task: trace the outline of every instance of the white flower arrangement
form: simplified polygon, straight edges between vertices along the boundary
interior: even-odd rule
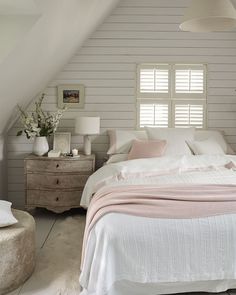
[[[23,135],[23,131],[28,139],[36,137],[46,136],[46,137],[51,135],[55,133],[59,124],[61,118],[63,114],[66,109],[59,110],[54,113],[44,112],[42,109],[42,104],[45,94],[42,94],[41,98],[36,102],[35,103],[35,111],[31,113],[25,112],[19,105],[18,108],[19,108],[21,121],[25,129],[18,131],[17,136]]]

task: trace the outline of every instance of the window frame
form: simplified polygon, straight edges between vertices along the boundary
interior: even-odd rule
[[[140,104],[154,104],[163,103],[168,104],[168,127],[175,128],[175,104],[179,103],[180,104],[199,104],[203,106],[203,121],[202,128],[198,129],[203,129],[207,128],[207,64],[203,63],[196,63],[198,64],[190,63],[148,63],[137,65],[136,101],[136,129],[142,129],[145,127],[140,127]],[[165,96],[165,93],[140,93],[140,70],[143,68],[153,68],[158,66],[158,67],[162,66],[169,69],[169,81],[168,85],[169,87],[169,91],[168,96]],[[175,70],[180,68],[186,69],[186,67],[191,67],[195,69],[199,69],[203,70],[203,93],[175,93]]]

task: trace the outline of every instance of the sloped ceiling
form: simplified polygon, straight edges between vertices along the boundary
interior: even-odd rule
[[[23,39],[24,35],[28,33],[28,32],[33,26],[39,18],[41,14],[40,7],[37,6],[34,0],[0,0],[0,64],[7,56],[16,46],[19,41]]]
[[[0,47],[0,134],[5,133],[16,114],[16,104],[25,105],[44,88],[62,67],[66,64],[76,51],[117,4],[120,0],[11,0],[0,0],[0,28],[1,26],[1,21],[3,26],[0,30],[0,45],[2,32],[2,39],[5,34],[6,45]],[[16,28],[18,25],[18,33]]]
[[[0,14],[3,15],[9,15],[20,14],[24,15],[29,14],[37,14],[39,10],[38,11],[39,7],[34,0],[0,0]]]
[[[0,15],[0,64],[17,45],[18,42],[20,42],[32,27],[35,23],[38,20],[39,16],[29,15]]]

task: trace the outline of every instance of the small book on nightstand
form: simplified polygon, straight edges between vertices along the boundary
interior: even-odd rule
[[[48,156],[49,158],[53,158],[60,157],[61,152],[60,151],[52,150],[48,152]]]

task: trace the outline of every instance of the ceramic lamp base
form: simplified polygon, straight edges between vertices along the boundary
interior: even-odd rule
[[[84,154],[87,155],[91,155],[91,141],[89,135],[84,135]]]

